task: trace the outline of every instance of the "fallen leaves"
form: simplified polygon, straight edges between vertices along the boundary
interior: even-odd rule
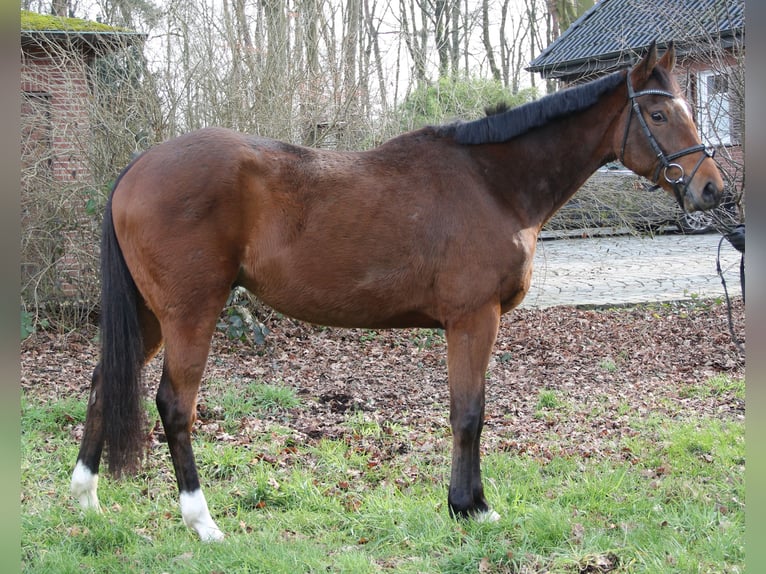
[[[626,423],[628,413],[656,414],[671,417],[687,412],[721,418],[744,416],[744,402],[730,393],[680,393],[698,387],[715,374],[744,377],[744,360],[730,339],[725,306],[696,303],[692,307],[674,304],[607,310],[578,309],[571,307],[517,310],[504,316],[488,369],[486,421],[482,448],[529,454],[544,461],[560,455],[587,457],[612,456],[630,460],[636,456],[617,445],[635,432]],[[273,314],[266,322],[270,333],[264,345],[254,346],[230,341],[216,332],[200,394],[197,431],[211,434],[216,440],[247,446],[274,421],[291,429],[278,454],[254,453],[254,459],[277,464],[288,463],[295,444],[343,438],[366,454],[370,471],[396,455],[421,460],[449,446],[449,400],[446,364],[446,343],[441,332],[420,329],[377,331],[320,328]],[[38,333],[23,342],[21,353],[21,385],[25,392],[45,401],[59,401],[66,396],[87,401],[91,372],[97,361],[97,347],[87,335]],[[244,415],[233,429],[205,382],[244,387],[255,378],[292,387],[301,404],[295,408]],[[161,355],[146,368],[147,398],[154,398],[161,371]],[[357,432],[349,422],[361,415],[387,435],[376,437]],[[540,414],[536,405],[541,389],[556,392],[557,406]],[[76,442],[82,434],[82,424],[67,412],[59,420]],[[744,325],[744,306],[740,298],[733,303],[734,325]],[[149,437],[155,444],[164,441],[163,429],[156,423]],[[410,433],[401,437],[393,425]]]
[[[609,552],[604,554],[590,555],[581,559],[578,565],[578,572],[581,574],[603,574],[614,571],[618,568],[620,563],[619,558],[616,554]]]

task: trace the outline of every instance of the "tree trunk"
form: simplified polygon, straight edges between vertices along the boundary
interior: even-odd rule
[[[374,21],[375,16],[374,12],[376,5],[374,2],[371,9],[369,0],[364,0],[364,15],[367,33],[371,44],[373,64],[376,71],[381,107],[384,112],[388,109],[386,84],[382,58],[379,44],[378,31]]]
[[[487,57],[488,62],[492,76],[497,82],[501,81],[501,73],[495,61],[493,49],[490,39],[489,30],[489,0],[482,0],[482,38]]]
[[[356,99],[356,76],[357,50],[359,39],[359,33],[361,6],[360,0],[347,0],[346,6],[347,10],[344,25],[344,32],[342,45],[343,61],[343,90],[342,95],[344,100],[350,102]]]
[[[460,6],[460,0],[452,0],[451,13],[451,73],[453,77],[457,77],[459,73],[460,39],[460,35],[459,35],[461,15]]]
[[[448,17],[447,0],[435,0],[433,5],[434,9],[434,15],[433,20],[435,32],[435,40],[439,63],[439,76],[444,77],[448,76],[450,58],[449,49],[450,46],[448,38]]]
[[[405,44],[413,61],[414,68],[413,73],[417,88],[423,88],[427,82],[426,61],[427,34],[424,30],[418,31],[416,20],[415,0],[411,0],[408,6],[405,0],[400,0],[400,16],[402,24],[402,32]],[[412,23],[410,28],[410,19]]]
[[[69,0],[52,0],[51,5],[51,14],[57,16],[63,17],[67,17],[71,16],[70,11],[71,10]]]

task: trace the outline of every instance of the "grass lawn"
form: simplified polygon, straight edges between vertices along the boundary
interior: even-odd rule
[[[349,414],[347,435],[341,438],[296,442],[289,427],[273,415],[243,444],[218,440],[206,432],[195,433],[195,450],[211,512],[227,536],[221,544],[203,544],[182,524],[167,445],[156,441],[140,475],[116,482],[103,475],[98,488],[104,514],[83,513],[67,491],[78,446],[71,433],[85,418],[84,400],[75,396],[52,402],[22,393],[22,568],[24,572],[77,573],[136,572],[159,573],[433,572],[526,573],[731,573],[744,571],[744,422],[691,414],[676,419],[625,413],[631,430],[617,447],[622,457],[584,457],[565,454],[547,459],[528,453],[487,449],[483,462],[485,489],[501,520],[490,524],[450,520],[446,506],[450,442],[447,425],[441,435],[394,423],[381,424],[363,412]],[[309,399],[250,380],[241,390],[249,412],[274,414]],[[744,394],[744,381],[721,376],[690,392]],[[567,415],[575,407],[563,397],[541,394],[538,407],[545,416]],[[224,385],[209,384],[208,404],[231,400]],[[234,432],[242,415],[234,407],[225,410],[224,427]]]

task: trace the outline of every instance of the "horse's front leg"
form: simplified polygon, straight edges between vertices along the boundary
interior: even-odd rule
[[[453,436],[452,466],[448,500],[451,516],[470,517],[486,520],[496,520],[500,517],[489,508],[484,496],[480,466],[480,437],[483,425],[485,400],[485,375],[499,326],[500,314],[500,304],[489,304],[479,310],[445,325],[448,349],[448,370],[450,394],[450,420]]]

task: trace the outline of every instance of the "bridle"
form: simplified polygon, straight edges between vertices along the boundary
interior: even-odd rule
[[[658,163],[652,181],[656,189],[661,169],[666,181],[671,184],[676,198],[680,206],[684,209],[683,199],[690,183],[703,161],[707,158],[713,158],[716,150],[700,144],[685,148],[677,152],[667,155],[663,151],[650,129],[641,111],[637,98],[648,95],[657,95],[671,98],[675,98],[674,94],[665,90],[655,89],[650,89],[634,92],[629,71],[626,76],[628,98],[631,105],[625,127],[620,156],[620,160],[624,165],[624,155],[631,122],[634,112],[645,135],[658,159]],[[683,156],[702,151],[702,155],[687,179],[683,166],[673,161]]]

